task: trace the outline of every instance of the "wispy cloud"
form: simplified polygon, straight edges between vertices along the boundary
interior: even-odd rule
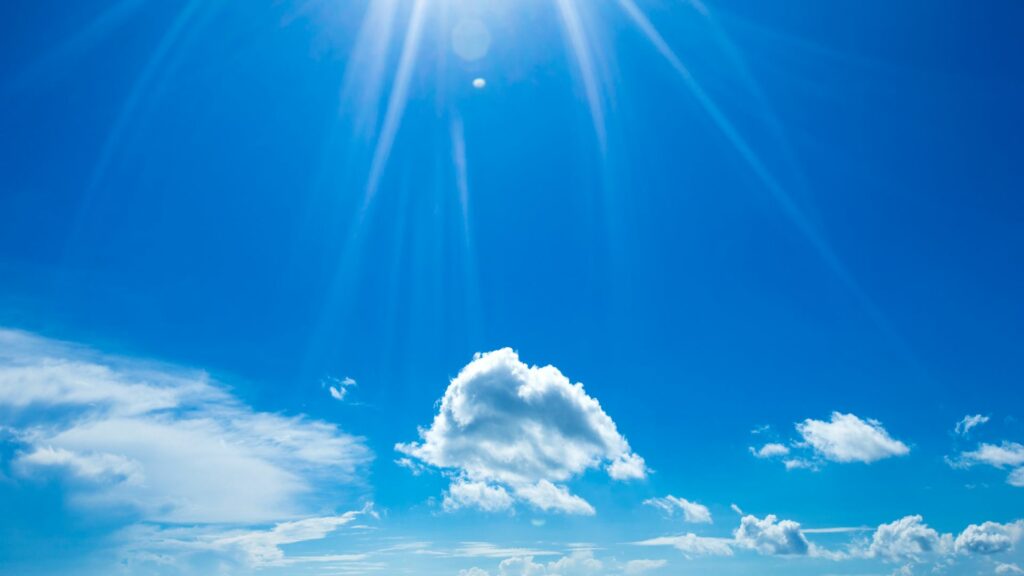
[[[303,515],[329,485],[362,483],[362,470],[372,456],[363,439],[346,434],[328,422],[252,410],[203,373],[100,354],[88,349],[9,330],[0,330],[0,405],[15,443],[12,469],[27,479],[54,475],[76,480],[65,485],[73,502],[94,510],[128,506],[142,519],[155,522],[242,523],[274,521]]]

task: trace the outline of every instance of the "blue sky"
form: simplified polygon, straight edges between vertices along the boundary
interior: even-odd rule
[[[1020,166],[1024,151],[1023,5],[1012,2],[761,2],[742,0],[328,0],[12,1],[0,10],[0,348],[0,574],[409,574],[471,576],[619,574],[1024,574],[1024,199]]]

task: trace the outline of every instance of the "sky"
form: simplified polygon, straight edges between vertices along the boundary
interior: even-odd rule
[[[399,574],[435,576],[1024,574],[1024,138],[1024,4],[1017,2],[666,0],[16,0],[0,3],[0,441],[0,575],[300,575]]]

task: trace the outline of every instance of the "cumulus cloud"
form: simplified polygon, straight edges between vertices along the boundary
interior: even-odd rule
[[[986,416],[978,414],[979,415],[967,415],[955,425],[955,433],[959,435],[964,436],[968,434],[970,430],[980,425],[988,422],[990,418]]]
[[[583,499],[570,493],[566,487],[556,485],[546,480],[541,480],[535,484],[529,485],[519,485],[515,487],[515,495],[542,511],[556,511],[568,514],[595,515],[595,509]]]
[[[513,499],[503,487],[489,485],[483,482],[473,482],[465,480],[456,480],[451,483],[443,501],[444,510],[450,511],[466,507],[475,507],[488,512],[495,512],[509,509],[513,504]]]
[[[1024,574],[1024,570],[1017,565],[1012,563],[998,563],[995,569],[995,573],[999,575],[1018,574]]]
[[[642,546],[672,546],[688,557],[711,556],[732,556],[735,549],[753,550],[762,555],[794,556],[817,555],[825,556],[825,553],[812,546],[802,531],[799,523],[789,520],[780,520],[774,514],[761,518],[751,515],[746,515],[741,518],[740,526],[734,530],[732,538],[698,536],[692,533],[676,536],[669,536],[650,539],[633,543]]]
[[[748,515],[741,518],[741,523],[734,533],[736,544],[742,547],[757,550],[760,554],[773,555],[806,555],[811,546],[800,529],[800,524],[791,520],[778,520],[776,516],[769,515],[762,519],[752,515]]]
[[[942,554],[952,550],[952,538],[950,534],[941,535],[936,531],[923,522],[922,515],[911,515],[878,527],[873,536],[865,555],[869,557],[877,557],[891,561],[909,560],[920,561],[923,556],[934,553]]]
[[[201,373],[101,355],[87,349],[8,330],[0,330],[0,416],[15,442],[12,470],[29,479],[44,475],[66,476],[79,480],[68,485],[73,501],[81,505],[132,507],[142,519],[157,522],[204,523],[258,523],[301,515],[321,490],[320,481],[355,484],[371,455],[362,439],[342,433],[335,425],[298,416],[291,417],[254,411]]]
[[[761,459],[784,456],[789,454],[790,450],[787,446],[779,443],[766,443],[759,449],[752,447],[749,448],[750,452],[756,457]]]
[[[644,505],[652,506],[670,515],[682,512],[685,522],[696,523],[712,523],[712,518],[708,508],[698,503],[689,501],[684,498],[669,495],[662,498],[653,498],[644,501]]]
[[[816,454],[827,460],[844,463],[853,462],[869,463],[890,457],[907,455],[910,450],[905,444],[892,438],[878,420],[863,420],[855,415],[833,412],[830,421],[808,419],[797,425],[797,430],[805,443],[812,447]]]
[[[947,457],[947,461],[950,466],[956,468],[969,468],[975,465],[986,465],[1002,469],[1013,468],[1007,478],[1007,483],[1016,487],[1024,487],[1024,445],[1014,442],[1005,441],[998,445],[984,443],[980,444],[976,450],[961,453],[958,458],[951,458]]]
[[[476,567],[472,567],[468,569],[464,569],[459,571],[458,576],[490,576],[487,571]]]
[[[979,525],[970,525],[956,538],[955,543],[956,552],[987,555],[1010,551],[1019,542],[1024,534],[1024,521],[1018,521],[1010,524],[1002,524],[994,522],[985,522]]]
[[[532,367],[522,363],[514,351],[508,348],[489,353],[477,355],[448,386],[431,426],[420,430],[420,441],[395,445],[399,452],[426,465],[442,469],[453,477],[453,483],[483,483],[504,489],[515,498],[539,509],[578,514],[593,514],[593,507],[570,492],[563,484],[588,470],[604,466],[610,477],[616,480],[643,479],[647,472],[643,459],[632,451],[613,421],[579,383],[573,384],[554,366]]]

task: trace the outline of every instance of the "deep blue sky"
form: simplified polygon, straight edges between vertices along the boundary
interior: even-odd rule
[[[1013,522],[1024,515],[1024,489],[1006,483],[1013,466],[950,466],[981,443],[1024,442],[1024,180],[1019,172],[1024,154],[1024,4],[1013,2],[802,2],[708,1],[704,10],[682,1],[636,1],[696,84],[688,83],[619,2],[422,0],[422,37],[401,99],[401,54],[417,2],[396,0],[387,51],[359,39],[368,1],[191,2],[14,0],[0,10],[0,326],[73,343],[116,357],[204,371],[254,411],[321,419],[362,438],[374,457],[335,499],[307,510],[308,515],[345,512],[374,501],[382,534],[449,547],[468,540],[535,548],[591,542],[609,575],[627,570],[608,559],[662,558],[666,575],[697,569],[714,573],[889,573],[909,560],[776,559],[738,546],[733,557],[690,558],[674,549],[632,547],[627,543],[687,532],[730,538],[737,522],[731,503],[760,518],[772,513],[810,528],[876,526],[918,513],[937,532],[958,534],[969,524]],[[541,512],[520,501],[509,511],[443,510],[440,502],[458,468],[414,474],[396,464],[395,444],[417,439],[417,426],[428,427],[448,384],[477,352],[513,347],[527,365],[552,365],[596,399],[649,469],[646,479],[619,484],[595,467],[567,484],[598,511],[593,517]],[[75,501],[84,488],[59,473],[42,478],[18,461],[38,446],[17,433],[49,413],[47,406],[18,407],[0,398],[6,430],[0,502],[18,508],[2,517],[0,573],[63,573],[32,562],[56,541],[103,572],[126,526],[168,526],[163,520]],[[910,452],[866,462],[842,462],[804,445],[794,423],[829,420],[833,411],[877,421]],[[662,517],[642,501],[670,494],[707,505],[716,521],[701,527]],[[453,33],[466,20],[489,31],[489,51],[469,62],[452,50]],[[749,452],[770,441],[807,451],[817,470],[793,469]],[[434,560],[409,573],[452,574],[474,565],[498,575],[500,556]],[[369,537],[335,535],[315,548],[317,555],[363,552],[379,544]],[[370,169],[397,99],[400,123],[376,185]],[[958,555],[952,573],[974,574],[1021,557],[1015,550],[999,560]],[[587,38],[588,74],[559,6],[574,6]],[[966,435],[954,433],[956,422],[975,413],[990,418]],[[341,402],[325,387],[346,376],[358,381]],[[379,56],[382,83],[374,90],[372,56]],[[364,40],[384,39],[384,28],[368,27]],[[26,379],[0,386],[42,386]]]

